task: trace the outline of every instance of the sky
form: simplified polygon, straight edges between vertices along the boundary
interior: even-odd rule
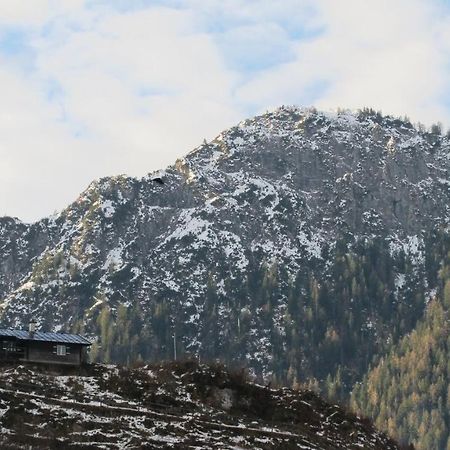
[[[320,109],[372,107],[386,114],[410,117],[412,121],[430,125],[438,121],[450,128],[450,0],[65,0],[0,0],[0,216],[9,215],[31,222],[63,209],[79,195],[91,181],[103,176],[123,174],[138,176],[166,167],[198,145],[241,120],[281,105],[315,106]]]

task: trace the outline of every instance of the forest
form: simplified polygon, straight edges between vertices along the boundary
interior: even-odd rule
[[[199,321],[202,325],[195,346],[185,337],[190,335],[192,326],[186,318],[180,316],[175,304],[166,298],[152,298],[150,310],[143,311],[139,303],[119,304],[117,308],[103,307],[95,320],[95,332],[100,337],[91,350],[92,361],[115,362],[131,365],[141,362],[173,359],[175,350],[179,358],[196,358],[208,362],[220,360],[232,366],[247,367],[254,376],[262,378],[257,359],[248,364],[249,353],[255,349],[252,337],[255,327],[266,331],[271,373],[264,380],[273,384],[321,391],[329,398],[375,419],[378,426],[404,442],[413,441],[417,449],[441,449],[448,445],[449,372],[447,312],[450,304],[450,239],[446,232],[435,232],[425,237],[423,264],[401,250],[393,254],[386,239],[380,238],[358,242],[339,241],[330,257],[332,262],[324,277],[321,267],[306,266],[293,275],[280,264],[255,264],[242,285],[229,286],[237,295],[233,298],[223,298],[211,272]],[[75,326],[74,331],[84,331],[81,320]],[[427,286],[437,286],[431,294]]]

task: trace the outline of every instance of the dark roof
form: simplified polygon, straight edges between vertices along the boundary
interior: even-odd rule
[[[13,337],[19,340],[36,341],[41,341],[61,343],[68,343],[84,345],[91,345],[90,341],[82,336],[75,334],[54,333],[48,332],[41,332],[37,331],[33,333],[23,330],[16,330],[0,329],[0,337]]]

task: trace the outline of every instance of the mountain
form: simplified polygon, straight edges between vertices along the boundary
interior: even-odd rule
[[[409,333],[424,316],[429,300],[444,289],[439,271],[450,248],[448,232],[450,185],[450,140],[435,127],[430,132],[406,120],[385,116],[368,109],[356,112],[323,113],[311,108],[284,107],[245,121],[200,146],[168,168],[139,179],[119,175],[95,181],[63,212],[30,225],[11,218],[0,219],[0,298],[2,326],[24,326],[32,315],[43,329],[79,331],[99,340],[91,355],[93,359],[129,363],[138,360],[154,361],[173,358],[175,349],[179,356],[195,355],[203,360],[221,359],[231,365],[246,366],[258,379],[296,386],[319,387],[332,397],[346,401],[353,387],[381,357]]]
[[[221,365],[208,366],[188,362],[148,366],[132,369],[114,366],[93,365],[84,368],[82,374],[67,369],[52,373],[38,368],[18,366],[0,368],[0,422],[2,429],[0,444],[2,449],[55,449],[74,447],[81,449],[120,448],[134,449],[191,448],[226,449],[246,448],[259,449],[290,449],[329,450],[363,448],[369,450],[398,450],[399,446],[375,429],[370,422],[347,413],[337,406],[326,403],[312,392],[264,387],[248,382],[243,372],[228,372]]]

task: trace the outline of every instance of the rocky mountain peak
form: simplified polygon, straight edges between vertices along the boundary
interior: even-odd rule
[[[185,353],[198,354],[211,345],[210,356],[234,340],[245,340],[236,352],[262,375],[271,373],[276,344],[289,348],[286,314],[289,296],[309,297],[329,278],[342,247],[349,254],[362,245],[379,239],[394,266],[386,293],[400,299],[404,284],[394,281],[406,274],[399,261],[408,258],[418,267],[424,263],[426,233],[449,226],[449,139],[413,126],[407,121],[384,116],[372,111],[324,113],[311,108],[284,107],[242,122],[195,149],[166,169],[139,179],[124,176],[110,177],[93,182],[73,203],[56,216],[28,225],[4,217],[0,223],[0,294],[3,325],[21,326],[32,313],[44,328],[56,330],[82,328],[96,337],[99,312],[109,307],[113,317],[120,304],[130,309],[137,305],[161,343],[167,355],[172,347],[165,341],[175,327],[182,326],[181,344]],[[360,318],[375,346],[390,333],[381,324],[377,309]],[[423,277],[420,289],[431,291],[435,286]],[[211,325],[218,331],[215,344],[209,337]],[[265,293],[269,284],[273,290],[269,300]],[[333,336],[333,325],[323,335]],[[364,299],[364,290],[356,291]]]
[[[93,360],[121,362],[173,359],[174,353],[245,366],[257,379],[320,389],[345,400],[371,366],[414,329],[435,297],[441,296],[449,270],[450,140],[435,127],[429,131],[406,120],[385,116],[371,110],[324,113],[311,108],[283,107],[244,121],[199,146],[169,167],[138,179],[121,175],[94,181],[72,204],[56,215],[30,225],[11,218],[0,218],[0,325],[22,327],[32,315],[42,330],[83,332],[96,341],[91,355]]]

